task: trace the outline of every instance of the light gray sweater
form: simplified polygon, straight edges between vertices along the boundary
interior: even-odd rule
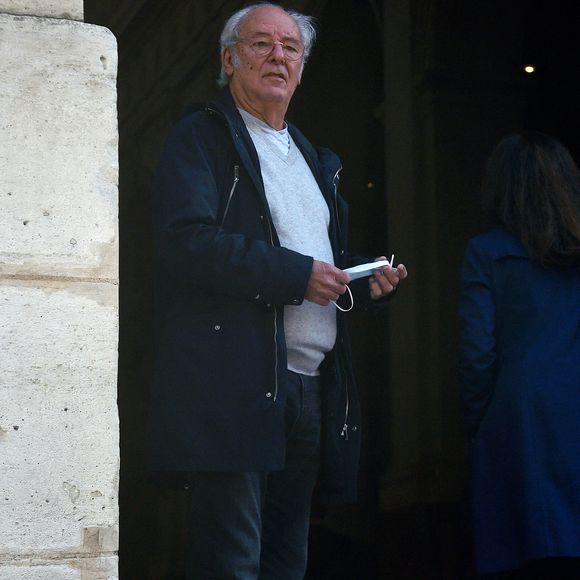
[[[287,128],[277,131],[245,111],[239,109],[258,154],[266,196],[275,227],[282,246],[331,264],[334,263],[328,232],[330,215],[327,204],[307,163],[288,133]],[[321,306],[305,300],[300,306],[285,305],[284,317],[285,335],[288,354],[288,369],[307,375],[316,375],[326,352],[333,348],[336,337],[336,311],[334,305]]]

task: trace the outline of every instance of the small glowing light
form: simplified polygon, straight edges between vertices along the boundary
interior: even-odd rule
[[[367,188],[370,189],[374,188],[374,183],[371,181],[370,180],[367,184]]]
[[[529,74],[531,74],[535,72],[535,67],[531,65],[528,65],[524,66],[524,71]]]

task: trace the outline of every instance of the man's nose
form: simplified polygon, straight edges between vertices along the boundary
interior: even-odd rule
[[[270,58],[276,61],[277,62],[281,62],[285,60],[285,54],[283,50],[283,44],[279,42],[275,42],[272,49],[270,56]]]

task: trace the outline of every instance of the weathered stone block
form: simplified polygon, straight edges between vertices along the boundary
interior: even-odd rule
[[[69,21],[0,15],[0,192],[0,276],[33,277],[78,277],[94,279],[115,279],[117,275],[117,168],[116,72],[117,64],[115,39],[107,29]]]
[[[40,557],[48,553],[71,557],[80,554],[114,553],[117,548],[118,424],[116,405],[117,319],[117,287],[111,284],[52,282],[36,286],[19,283],[0,286],[0,342],[2,346],[0,372],[0,562],[16,558]]]
[[[56,563],[48,561],[36,560],[25,564],[26,566],[16,564],[0,565],[0,580],[117,580],[117,556],[110,557],[73,559],[62,563]]]
[[[4,12],[17,15],[30,15],[83,21],[83,0],[0,0],[0,13]]]
[[[0,502],[0,580],[112,580],[117,577],[118,517],[117,499],[119,456],[118,418],[116,403],[117,335],[117,184],[116,43],[110,31],[72,21],[0,14],[0,255]]]

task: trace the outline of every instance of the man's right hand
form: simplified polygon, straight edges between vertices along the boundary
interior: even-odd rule
[[[314,260],[310,277],[305,295],[305,299],[320,305],[324,306],[328,305],[330,301],[336,301],[340,295],[346,292],[346,285],[350,280],[350,276],[346,273],[332,265],[318,260]]]

